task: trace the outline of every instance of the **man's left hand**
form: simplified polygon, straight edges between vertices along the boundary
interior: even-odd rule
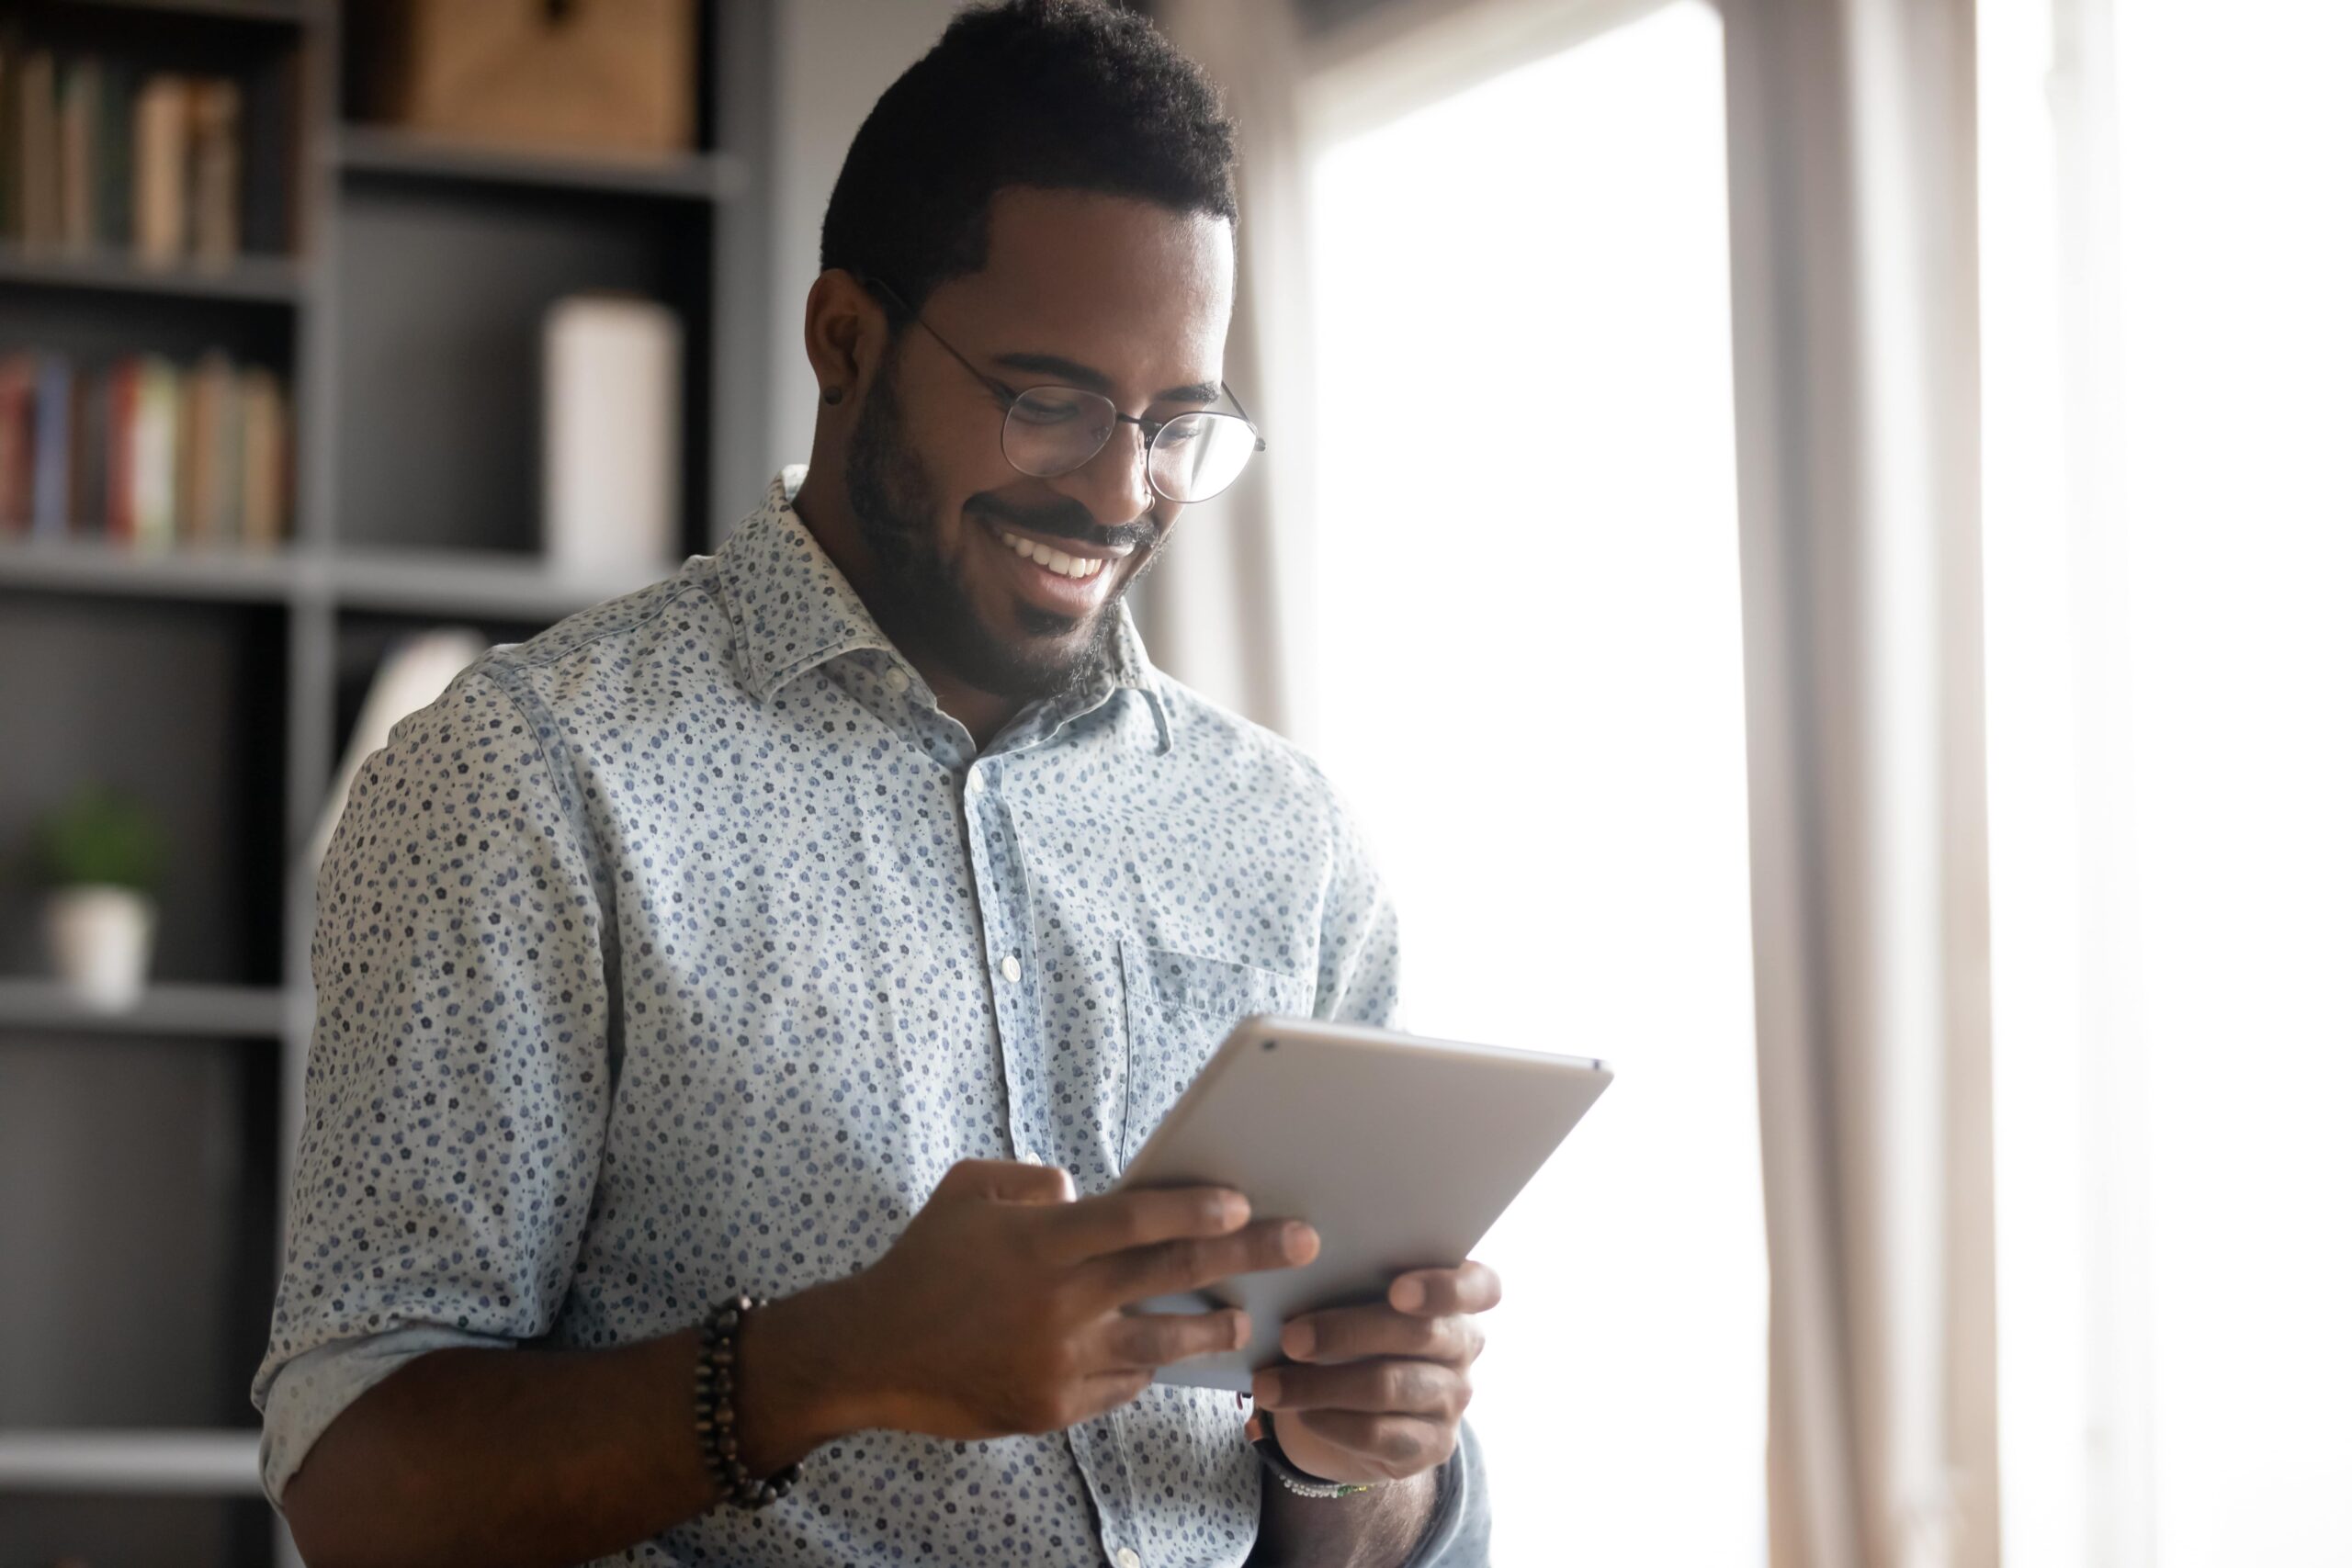
[[[1271,1420],[1282,1450],[1293,1464],[1313,1475],[1341,1483],[1399,1481],[1436,1468],[1451,1459],[1464,1411],[1471,1397],[1469,1368],[1484,1348],[1484,1334],[1474,1314],[1488,1311],[1500,1301],[1500,1280],[1493,1269],[1473,1259],[1455,1269],[1422,1269],[1392,1280],[1385,1303],[1303,1314],[1286,1323],[1281,1345],[1290,1362],[1257,1372],[1251,1389],[1259,1412],[1250,1424]]]

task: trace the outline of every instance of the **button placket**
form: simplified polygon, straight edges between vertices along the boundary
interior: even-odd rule
[[[1022,1085],[1044,1083],[1046,1072],[1029,1005],[1019,949],[1033,927],[1012,815],[999,795],[994,774],[1001,761],[987,757],[975,761],[965,779],[966,820],[985,953],[994,955],[993,1007],[1006,1089],[1006,1123],[1016,1158],[1034,1165],[1049,1163],[1039,1138],[1043,1117],[1034,1100],[1043,1089],[1024,1098]]]

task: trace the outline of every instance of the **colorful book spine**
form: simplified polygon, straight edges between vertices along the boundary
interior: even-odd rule
[[[137,457],[136,437],[141,365],[136,357],[119,360],[108,374],[110,419],[107,444],[108,454],[105,533],[109,542],[126,549],[136,544],[137,500],[135,482]]]
[[[19,536],[28,531],[30,518],[32,467],[32,405],[36,367],[34,355],[21,351],[0,356],[0,536]]]

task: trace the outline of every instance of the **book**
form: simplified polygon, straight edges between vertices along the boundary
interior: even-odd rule
[[[22,536],[29,525],[32,465],[32,400],[36,371],[33,355],[18,350],[0,356],[0,536]]]
[[[187,544],[204,546],[234,541],[242,535],[243,520],[235,501],[242,487],[243,454],[241,438],[243,394],[239,371],[226,354],[215,351],[205,355],[184,384],[187,406],[187,439],[183,452],[182,534]]]
[[[16,85],[18,237],[32,246],[55,245],[62,235],[60,197],[55,67],[54,56],[45,49],[28,51],[17,69]]]
[[[74,404],[73,368],[62,354],[44,353],[34,355],[31,409],[32,415],[29,533],[38,539],[62,539],[66,534]]]
[[[20,171],[15,145],[19,131],[18,79],[23,51],[19,41],[6,31],[0,31],[0,235],[14,240],[21,237]]]
[[[86,251],[96,242],[96,146],[100,81],[97,62],[85,55],[65,62],[60,71],[58,92],[58,161],[60,242],[69,250]]]
[[[178,451],[181,435],[181,394],[179,372],[167,359],[149,355],[139,361],[131,436],[131,544],[142,550],[165,549],[173,544],[178,531]]]
[[[192,82],[188,89],[189,220],[193,254],[199,262],[217,265],[232,259],[239,250],[240,213],[240,94],[233,81],[209,77]]]
[[[286,538],[291,480],[287,400],[279,378],[266,368],[255,367],[243,371],[239,439],[243,452],[239,492],[243,510],[242,541],[251,548],[274,548]]]
[[[188,81],[169,73],[149,76],[136,96],[134,112],[134,249],[149,264],[166,265],[182,260],[187,250],[187,215]]]
[[[108,400],[106,536],[114,545],[128,548],[136,543],[136,479],[138,397],[142,373],[141,363],[135,357],[119,359],[107,373]]]
[[[135,189],[134,129],[132,121],[135,83],[134,70],[126,62],[110,60],[99,63],[93,158],[96,193],[95,219],[96,244],[113,253],[128,252],[134,243],[133,210]]]
[[[108,504],[107,476],[111,457],[112,367],[85,366],[78,367],[75,381],[76,413],[68,508],[69,532],[79,535],[104,535]]]

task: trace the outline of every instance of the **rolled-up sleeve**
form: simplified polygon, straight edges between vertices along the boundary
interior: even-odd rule
[[[264,1419],[262,1482],[275,1504],[318,1436],[362,1393],[415,1357],[452,1346],[507,1347],[547,1334],[564,1297],[595,1189],[610,1100],[604,925],[568,772],[549,763],[543,729],[485,665],[476,664],[430,706],[402,721],[359,773],[321,873],[312,961],[318,1012],[305,1074],[302,1123],[288,1194],[286,1250],[267,1350],[251,1389]]]
[[[1454,1453],[1439,1473],[1439,1495],[1430,1524],[1403,1568],[1488,1568],[1491,1525],[1488,1484],[1483,1451],[1467,1419],[1459,1426]]]

